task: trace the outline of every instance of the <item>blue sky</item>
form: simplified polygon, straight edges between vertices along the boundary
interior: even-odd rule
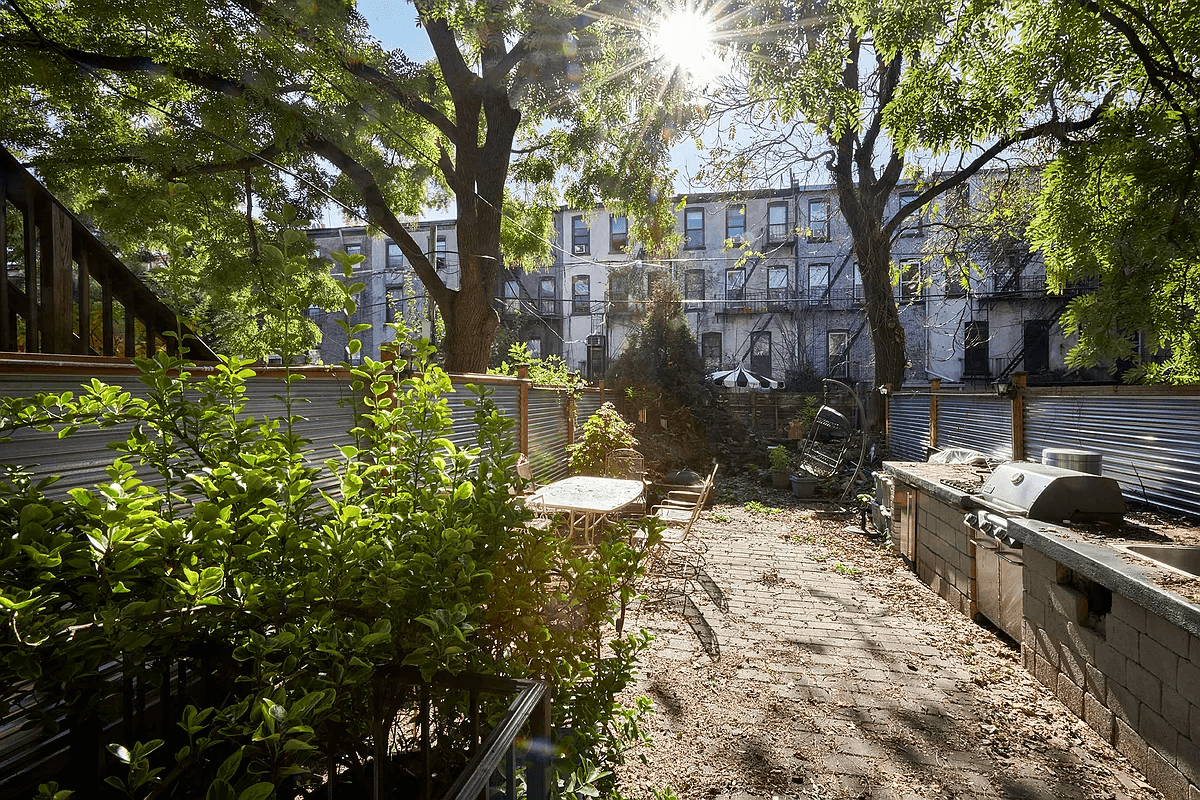
[[[393,0],[358,0],[357,9],[368,21],[372,33],[386,49],[401,49],[414,61],[420,63],[432,59],[434,55],[426,35],[416,24],[416,11],[410,3]],[[700,163],[701,156],[688,138],[675,146],[674,166],[681,172],[676,182],[676,190],[682,192],[704,188],[687,185],[687,175],[694,174]],[[433,209],[421,218],[442,218],[453,214],[453,210]],[[325,224],[337,224],[329,215]]]
[[[401,48],[414,61],[421,63],[433,58],[433,51],[425,34],[417,27],[415,10],[411,4],[392,0],[358,0],[357,9],[368,21],[372,32],[387,49]]]

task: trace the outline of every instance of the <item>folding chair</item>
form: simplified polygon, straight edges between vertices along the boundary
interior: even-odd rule
[[[646,504],[647,485],[645,464],[643,454],[631,448],[620,448],[609,453],[605,461],[604,477],[640,480],[643,485],[642,493],[638,501],[630,507],[630,511],[621,516],[639,518],[645,514]]]

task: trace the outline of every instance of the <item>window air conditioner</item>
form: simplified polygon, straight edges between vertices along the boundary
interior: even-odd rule
[[[587,249],[586,245],[580,244],[575,244],[573,247],[573,254],[579,255],[586,254]]]

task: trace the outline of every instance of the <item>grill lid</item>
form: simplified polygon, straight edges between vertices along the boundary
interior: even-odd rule
[[[1120,522],[1125,511],[1125,503],[1119,485],[1115,479],[1032,462],[1007,462],[999,465],[972,500],[985,507],[1003,514],[1023,516],[1044,521],[1101,522]]]

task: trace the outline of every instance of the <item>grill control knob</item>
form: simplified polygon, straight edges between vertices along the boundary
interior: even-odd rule
[[[1016,472],[1011,476],[1010,480],[1013,485],[1018,485],[1025,480],[1025,475],[1020,472]]]

